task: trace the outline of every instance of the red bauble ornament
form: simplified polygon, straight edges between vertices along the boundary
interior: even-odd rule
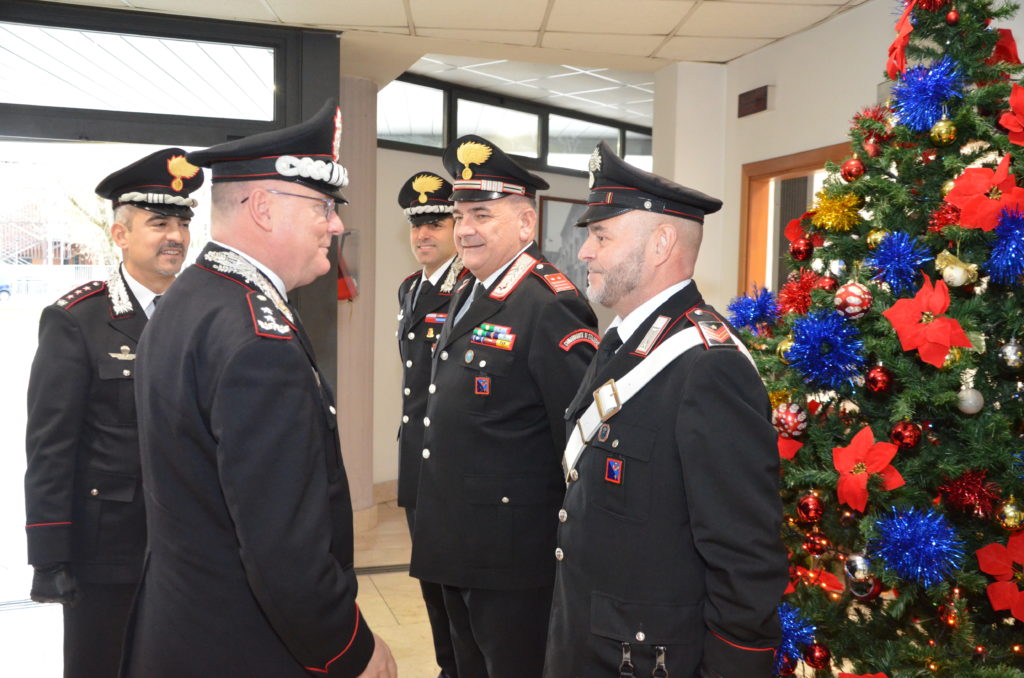
[[[820,670],[828,668],[830,664],[831,654],[828,648],[818,643],[811,643],[805,647],[803,654],[804,660],[809,666],[815,669]]]
[[[798,519],[802,522],[811,523],[815,523],[819,521],[823,515],[824,507],[822,500],[815,494],[811,493],[803,496],[797,501],[796,509]]]
[[[789,248],[790,255],[797,261],[806,261],[812,255],[814,248],[813,244],[810,239],[804,237],[800,237],[790,243]]]
[[[830,540],[822,533],[817,531],[817,527],[804,537],[803,543],[803,547],[806,552],[811,555],[819,556],[826,552],[831,546]]]
[[[882,365],[876,365],[869,369],[865,376],[865,385],[868,390],[873,393],[887,393],[891,390],[893,383],[893,376],[890,370]]]
[[[945,19],[946,23],[950,26],[955,26],[959,23],[960,15],[958,11],[955,8],[950,10],[947,14]]]
[[[894,426],[890,434],[890,440],[901,448],[906,449],[913,448],[919,444],[922,436],[922,431],[919,425],[908,421],[901,421]]]
[[[865,167],[862,161],[856,155],[843,163],[840,170],[841,177],[847,182],[851,182],[862,176],[865,172]]]
[[[814,287],[818,289],[822,289],[826,291],[834,291],[838,285],[838,281],[834,278],[830,276],[823,276],[815,282]]]
[[[879,596],[882,590],[882,584],[878,578],[872,576],[863,582],[848,582],[848,589],[853,597],[860,601],[865,602],[873,600]]]
[[[799,660],[788,655],[783,655],[777,675],[782,676],[788,676],[794,674],[799,664]]]
[[[876,143],[872,141],[865,140],[863,147],[864,151],[869,157],[876,158],[880,155],[881,151],[881,147]]]
[[[964,472],[960,477],[945,483],[938,488],[944,499],[946,504],[962,512],[968,512],[977,518],[990,519],[994,516],[995,508],[1002,501],[1000,486],[986,479],[988,470],[983,469]]]
[[[782,438],[796,438],[803,434],[807,427],[807,414],[800,406],[795,403],[782,403],[773,410],[772,423]]]
[[[858,282],[851,281],[839,287],[834,298],[834,307],[848,319],[856,319],[862,317],[870,310],[872,302],[872,293],[866,286]]]
[[[933,148],[930,148],[922,151],[921,158],[923,164],[928,164],[932,162],[936,159],[937,155],[937,150]]]

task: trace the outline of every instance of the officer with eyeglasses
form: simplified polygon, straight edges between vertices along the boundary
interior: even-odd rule
[[[191,163],[212,169],[212,241],[166,296],[138,350],[137,398],[149,534],[147,563],[128,629],[122,675],[128,678],[177,678],[200,675],[263,678],[307,678],[311,673],[352,678],[392,678],[398,674],[389,648],[370,628],[356,603],[351,499],[339,443],[334,395],[318,366],[309,339],[288,299],[289,292],[329,272],[331,239],[345,229],[335,210],[348,177],[336,154],[342,119],[332,101],[313,118],[299,125],[189,153]]]

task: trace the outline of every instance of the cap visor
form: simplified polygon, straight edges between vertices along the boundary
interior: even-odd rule
[[[592,222],[606,219],[626,213],[633,210],[633,208],[614,205],[590,205],[579,217],[575,225],[579,227],[585,226]]]
[[[161,204],[143,203],[133,203],[130,202],[122,204],[130,205],[154,213],[169,217],[187,218],[191,218],[195,215],[191,207],[185,206]]]
[[[421,214],[413,215],[408,217],[409,222],[413,225],[420,225],[439,222],[447,218],[454,216],[450,213],[423,213]]]

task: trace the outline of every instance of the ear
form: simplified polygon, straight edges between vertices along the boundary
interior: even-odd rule
[[[521,209],[518,216],[519,228],[519,238],[521,243],[525,244],[534,238],[537,221],[537,212],[531,207],[524,205]]]
[[[127,225],[119,221],[115,221],[110,228],[111,237],[115,245],[122,250],[128,246],[127,234],[129,229]]]
[[[272,232],[274,228],[273,210],[274,204],[271,194],[264,189],[260,188],[256,188],[250,192],[247,198],[242,205],[253,222],[257,227],[266,232]]]
[[[650,244],[653,257],[653,264],[659,265],[666,261],[674,250],[678,242],[678,233],[671,223],[661,223],[655,229],[651,236]]]

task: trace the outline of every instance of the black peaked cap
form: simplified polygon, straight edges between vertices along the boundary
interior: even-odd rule
[[[327,101],[313,117],[299,124],[227,142],[189,153],[187,158],[196,165],[212,168],[212,182],[245,181],[273,179],[298,183],[345,202],[340,190],[348,183],[347,170],[337,161],[342,125],[341,113],[333,99]]]
[[[665,214],[703,223],[705,215],[718,211],[722,205],[722,201],[626,163],[613,152],[606,142],[601,141],[592,153],[589,164],[590,178],[590,191],[587,208],[577,221],[577,226],[585,226],[591,222],[610,218],[634,210]]]
[[[427,171],[422,171],[411,176],[402,186],[398,195],[398,202],[409,221],[415,225],[427,223],[434,223],[450,215],[453,211],[453,203],[449,198],[453,190],[452,184],[435,173]]]
[[[511,195],[534,197],[537,191],[550,188],[548,182],[522,167],[491,141],[476,135],[464,135],[445,148],[442,160],[445,169],[452,175],[454,191],[451,196],[452,201],[483,201],[499,199]]]
[[[168,216],[191,218],[197,202],[189,195],[201,187],[205,178],[201,169],[186,160],[186,151],[179,148],[167,148],[155,152],[110,174],[97,185],[95,192],[101,197],[111,200],[114,208],[127,204]]]

